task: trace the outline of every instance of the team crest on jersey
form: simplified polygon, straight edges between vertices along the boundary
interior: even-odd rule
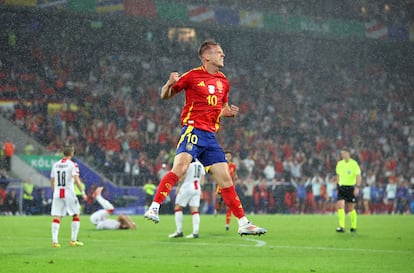
[[[220,94],[221,93],[223,92],[223,84],[219,79],[216,84],[217,86],[217,88]]]
[[[187,151],[191,151],[193,148],[193,144],[191,143],[187,143],[186,145],[186,149]]]
[[[208,88],[209,94],[214,94],[215,92],[215,86],[211,85],[208,85]]]

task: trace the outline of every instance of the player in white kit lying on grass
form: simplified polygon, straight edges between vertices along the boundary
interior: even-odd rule
[[[104,198],[101,194],[103,187],[98,187],[95,191],[93,195],[95,199],[103,208],[93,213],[90,217],[91,223],[95,225],[98,230],[102,230],[106,229],[106,230],[129,229],[135,229],[136,225],[129,216],[125,215],[118,215],[117,220],[108,218],[114,212],[114,207],[109,201]]]

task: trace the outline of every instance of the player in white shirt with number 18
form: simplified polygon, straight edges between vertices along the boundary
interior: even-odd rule
[[[61,219],[68,214],[72,217],[70,246],[81,246],[84,244],[78,241],[77,239],[80,226],[80,205],[75,192],[75,183],[82,193],[82,197],[86,200],[86,194],[82,189],[82,185],[79,176],[79,169],[77,164],[71,160],[74,154],[74,148],[68,145],[64,147],[63,154],[63,158],[54,164],[51,171],[51,177],[50,181],[53,192],[53,199],[51,209],[51,214],[53,218],[52,227],[52,247],[57,248],[61,246],[58,242],[58,237]]]

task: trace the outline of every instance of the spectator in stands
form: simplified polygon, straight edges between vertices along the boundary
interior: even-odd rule
[[[398,185],[396,195],[396,204],[395,213],[398,214],[404,214],[409,212],[409,199],[410,201],[409,187],[408,189],[409,184],[407,180],[403,180],[398,183]]]
[[[9,178],[8,180],[7,172],[5,168],[3,168],[1,169],[0,178],[0,213],[3,213],[5,208],[5,204],[7,195],[7,187],[9,183]]]
[[[39,189],[38,189],[36,194],[35,197],[35,206],[38,214],[43,215],[50,214],[51,208],[52,199],[51,196],[47,196],[46,193],[45,189],[41,188]]]
[[[244,178],[239,178],[240,180],[246,188],[245,195],[245,203],[243,203],[245,208],[245,211],[248,213],[252,213],[254,212],[253,205],[253,194],[254,188],[256,184],[257,180],[255,175],[253,175],[242,179]]]
[[[328,213],[335,213],[336,208],[335,205],[337,201],[337,185],[336,176],[328,173],[325,177],[325,182],[324,184],[326,188],[326,190],[325,211]]]
[[[263,178],[259,181],[261,182],[255,186],[253,191],[254,205],[254,213],[258,213],[260,214],[267,213],[269,209],[269,197],[270,199],[269,192],[267,186],[266,180],[267,179]]]
[[[325,201],[324,199],[323,192],[322,188],[325,186],[323,177],[321,176],[319,172],[318,172],[311,178],[310,183],[312,187],[312,191],[314,200],[314,212],[318,213],[322,213],[323,211],[323,205]]]
[[[27,141],[25,146],[24,149],[24,154],[27,155],[32,155],[34,152],[34,146],[32,142],[31,141]]]
[[[263,175],[265,176],[266,180],[268,183],[272,183],[275,178],[276,172],[274,164],[275,163],[271,160],[270,159],[267,163],[267,164],[263,170]]]
[[[363,205],[362,209],[364,214],[368,215],[371,214],[371,186],[369,186],[367,182],[362,182],[361,186],[362,190],[362,195]]]
[[[15,152],[15,147],[14,143],[9,140],[5,140],[3,148],[4,152],[4,160],[5,168],[7,171],[11,171],[11,159],[13,156]]]
[[[137,186],[139,185],[140,173],[140,167],[139,160],[138,158],[134,158],[133,163],[131,167],[131,177],[133,185],[133,186]]]
[[[371,213],[379,214],[384,212],[384,201],[385,189],[382,182],[378,180],[378,182],[372,185],[371,186]]]
[[[168,168],[166,163],[162,163],[161,167],[157,172],[157,176],[158,180],[160,180],[169,172],[169,168]]]
[[[285,180],[286,182],[285,177],[281,176],[276,178],[269,189],[270,196],[273,200],[272,199],[272,203],[274,207],[272,211],[272,212],[282,214],[286,211],[285,204],[285,197],[286,193]],[[290,175],[287,175],[288,179],[290,179]]]
[[[297,200],[296,205],[297,203],[297,207],[296,211],[301,214],[304,214],[305,212],[306,191],[306,187],[305,184],[308,179],[306,176],[302,176],[302,177],[298,179],[296,183],[294,183],[294,185],[296,189],[296,194]]]
[[[19,215],[19,206],[16,191],[15,189],[11,189],[9,190],[4,203],[4,211],[6,215]]]
[[[388,214],[394,214],[395,204],[396,195],[397,191],[397,184],[395,179],[392,179],[390,178],[385,188],[386,202],[386,210]]]

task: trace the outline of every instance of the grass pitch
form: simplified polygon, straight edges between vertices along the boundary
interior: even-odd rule
[[[345,234],[335,233],[337,219],[335,215],[252,215],[248,218],[255,223],[268,229],[268,233],[262,236],[246,236],[240,237],[237,233],[237,222],[233,217],[230,230],[226,232],[224,228],[224,216],[201,215],[200,239],[169,239],[167,235],[175,231],[174,219],[172,215],[161,215],[161,221],[158,225],[148,221],[141,216],[132,216],[137,225],[137,230],[98,231],[89,221],[89,216],[81,216],[81,227],[79,238],[85,245],[81,247],[69,247],[71,217],[65,217],[62,222],[59,236],[62,247],[58,249],[51,248],[51,216],[0,216],[0,264],[1,272],[106,272],[174,273],[211,272],[236,273],[273,272],[322,272],[367,273],[414,272],[414,217],[405,215],[386,215],[358,216],[358,234],[351,234],[348,228]],[[191,217],[187,214],[184,219],[184,235],[191,234]]]

